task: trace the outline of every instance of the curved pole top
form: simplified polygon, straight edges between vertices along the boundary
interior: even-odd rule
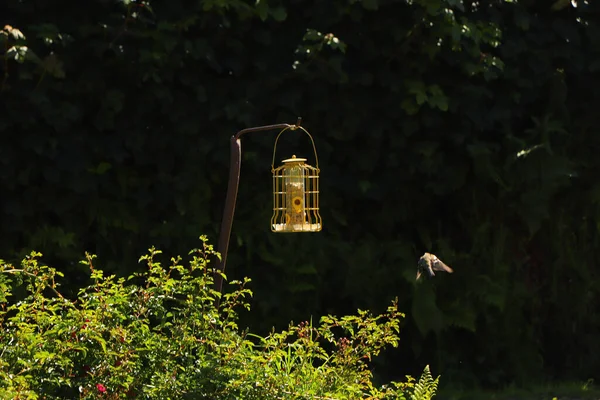
[[[302,127],[300,126],[302,118],[299,116],[295,125],[285,124],[276,124],[256,127],[248,128],[241,130],[235,134],[232,138],[234,140],[238,140],[243,134],[251,132],[271,130],[278,129],[289,129],[294,130]]]

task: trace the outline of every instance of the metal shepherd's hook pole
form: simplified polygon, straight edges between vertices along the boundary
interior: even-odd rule
[[[223,278],[221,273],[224,273],[225,269],[230,238],[239,184],[241,165],[241,136],[247,133],[253,132],[280,129],[297,129],[300,125],[302,120],[299,116],[296,125],[282,124],[278,124],[249,128],[241,130],[231,137],[231,149],[230,172],[224,210],[223,215],[217,250],[222,256],[217,268],[220,273],[215,273],[215,287],[217,291],[222,292]],[[219,305],[220,302],[218,298],[215,304]]]

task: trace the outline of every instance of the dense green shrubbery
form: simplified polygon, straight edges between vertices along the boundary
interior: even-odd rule
[[[65,265],[66,292],[88,276],[75,262],[85,250],[102,255],[105,273],[132,274],[139,254],[151,243],[171,254],[184,254],[201,231],[216,237],[229,167],[228,137],[243,128],[304,118],[319,151],[324,229],[319,235],[273,236],[269,229],[271,186],[269,164],[275,133],[245,137],[242,176],[228,262],[230,276],[253,276],[253,313],[243,315],[245,324],[261,335],[305,315],[344,314],[357,309],[381,309],[397,296],[400,309],[413,310],[403,333],[402,375],[433,359],[449,383],[466,386],[532,382],[539,379],[587,379],[590,371],[600,371],[600,343],[594,333],[600,331],[600,277],[600,179],[599,135],[594,134],[600,124],[600,1],[491,0],[170,0],[97,0],[73,7],[72,1],[1,0],[0,11],[0,151],[0,253],[15,262],[35,248],[45,254],[52,265]],[[433,251],[457,270],[452,279],[437,280],[435,293],[429,285],[414,286],[414,260],[425,251]],[[399,364],[388,351],[383,370]],[[286,154],[308,155],[301,149]]]
[[[356,316],[337,317],[325,316],[317,327],[306,321],[262,338],[239,329],[237,322],[237,309],[248,307],[247,298],[252,294],[246,286],[249,280],[230,282],[236,289],[222,296],[213,289],[213,272],[207,260],[216,253],[203,237],[203,248],[190,252],[192,260],[183,264],[181,258],[173,258],[170,267],[164,269],[157,260],[160,251],[153,249],[139,260],[147,263],[148,270],[125,279],[106,276],[92,264],[94,257],[89,255],[84,263],[89,267],[93,283],[80,291],[76,300],[62,297],[55,278],[63,274],[39,262],[39,253],[31,253],[18,269],[3,263],[0,267],[0,399],[70,398],[235,399],[358,399],[430,399],[435,393],[438,379],[432,379],[428,366],[417,385],[411,377],[404,383],[393,382],[383,387],[374,387],[368,362],[387,345],[398,346],[400,314],[395,302],[379,317],[360,310]],[[216,297],[221,297],[220,306],[215,306]]]

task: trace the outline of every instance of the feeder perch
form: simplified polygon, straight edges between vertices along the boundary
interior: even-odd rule
[[[314,142],[311,135],[301,127],[290,127],[280,132],[275,142],[272,167],[273,181],[273,215],[271,221],[271,230],[276,233],[297,232],[316,232],[321,231],[322,227],[321,217],[319,213],[319,176],[318,159]],[[283,160],[281,166],[274,168],[274,164],[277,142],[281,134],[288,129],[300,129],[308,135],[311,141],[315,155],[316,167],[306,164],[307,158],[298,158],[294,155],[290,158]]]

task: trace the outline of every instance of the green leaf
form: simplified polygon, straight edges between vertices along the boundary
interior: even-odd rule
[[[286,20],[287,18],[287,13],[284,7],[283,6],[279,6],[272,9],[271,9],[270,13],[273,18],[278,22],[282,22]]]
[[[362,2],[361,2],[363,6],[366,10],[374,11],[378,9],[379,7],[379,0],[362,0]]]
[[[257,13],[259,17],[262,21],[266,21],[268,17],[269,13],[269,9],[268,2],[267,0],[257,0],[255,6]]]
[[[448,99],[443,92],[441,88],[437,85],[431,85],[428,89],[431,94],[427,99],[428,103],[431,107],[440,109],[442,111],[448,111]]]
[[[414,99],[404,99],[401,104],[401,108],[409,115],[413,115],[417,114],[420,108],[419,107],[415,102]]]

